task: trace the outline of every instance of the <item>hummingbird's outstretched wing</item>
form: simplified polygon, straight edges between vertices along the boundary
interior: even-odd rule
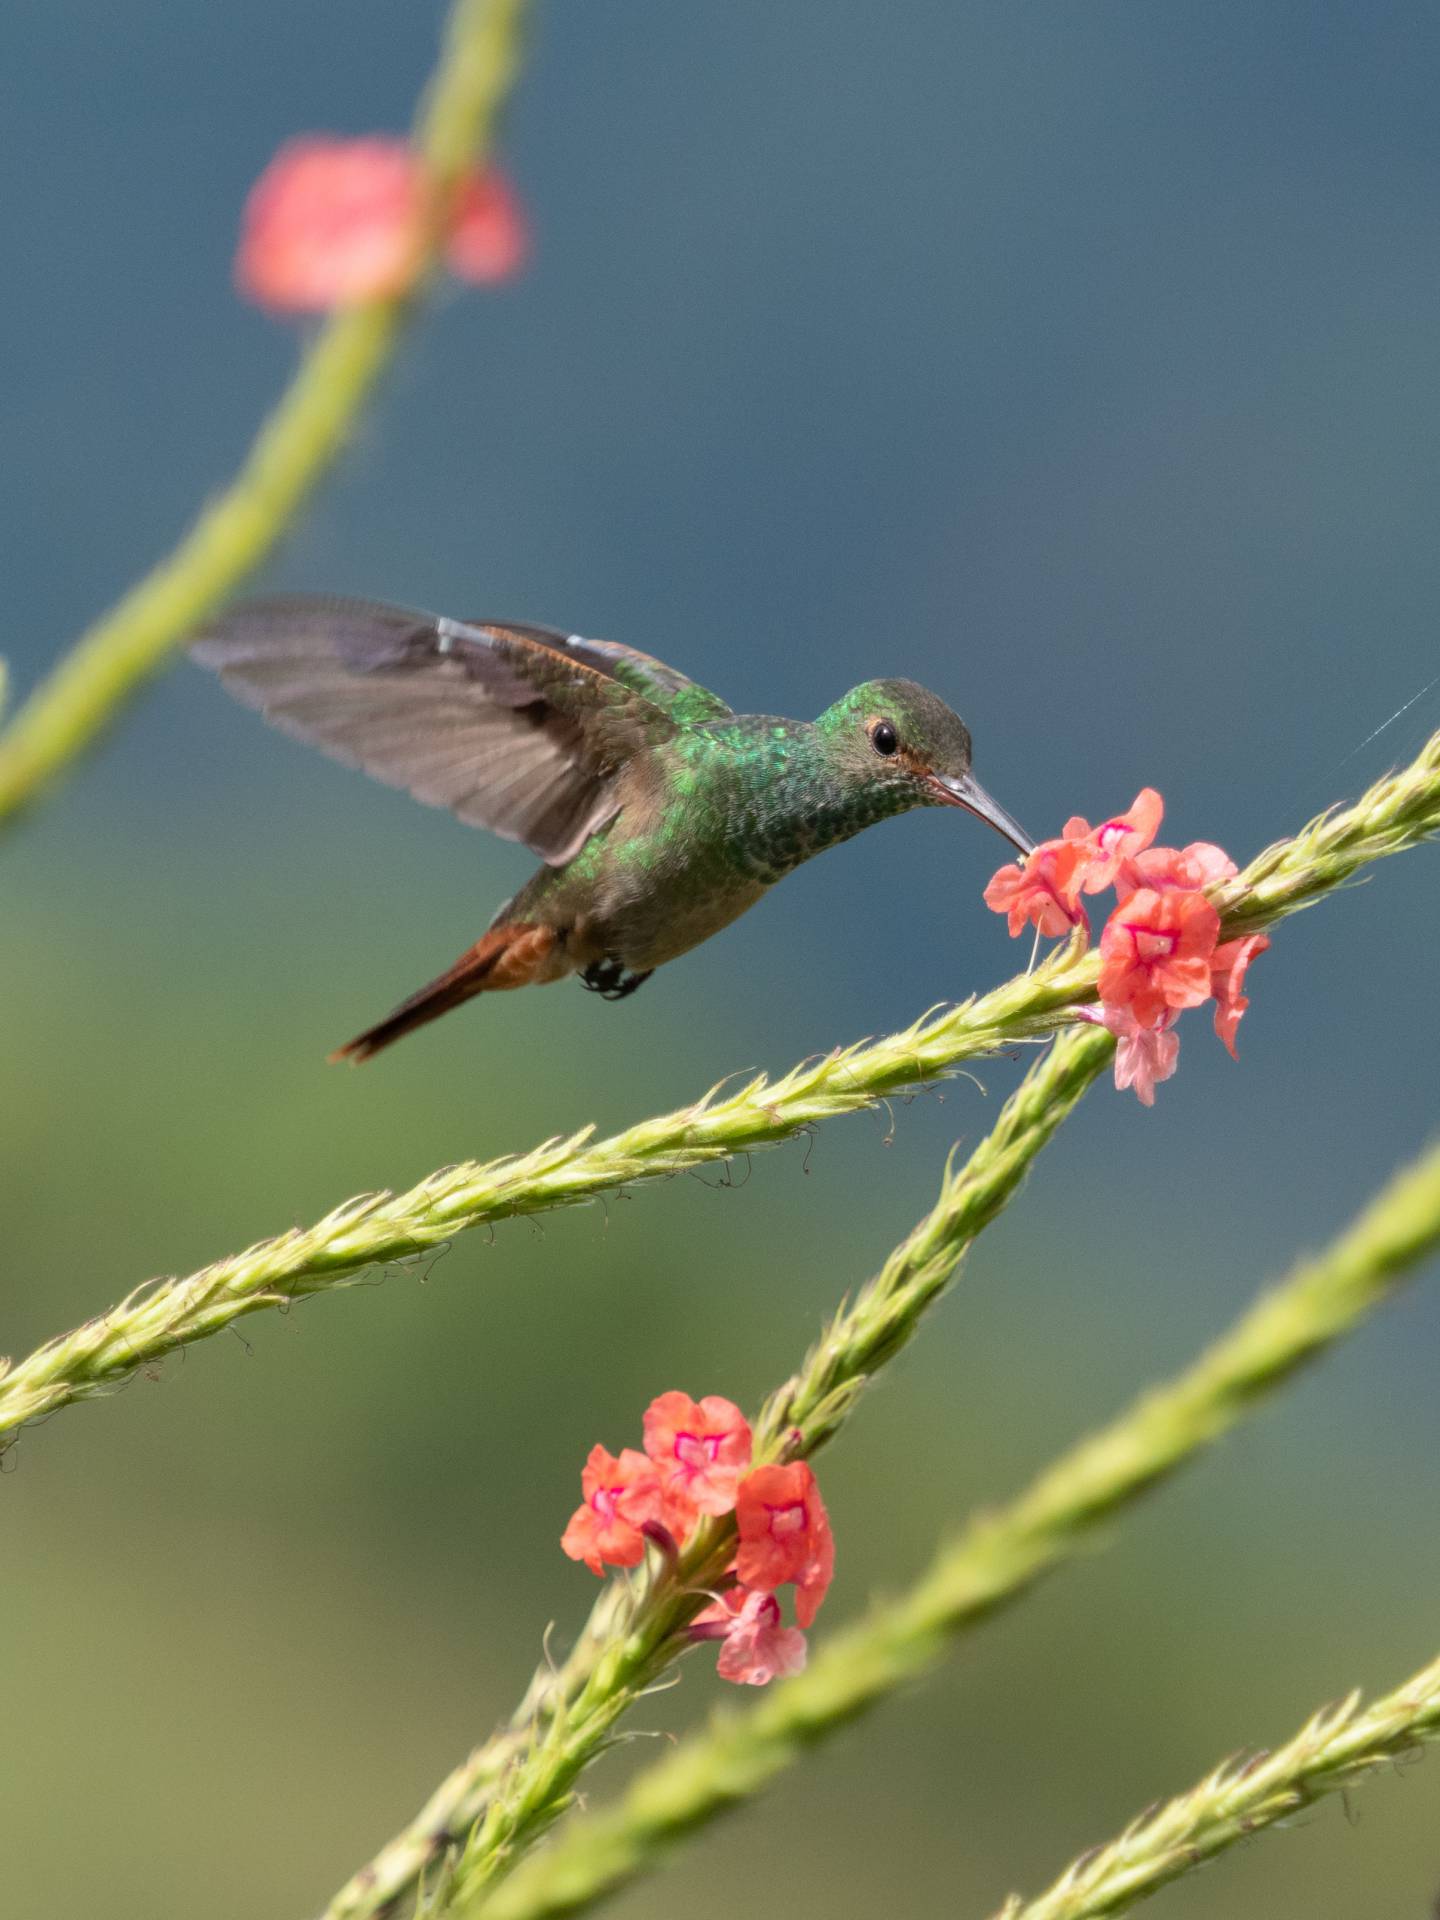
[[[632,755],[689,725],[730,711],[724,704],[642,653],[537,627],[459,621],[377,603],[301,595],[243,601],[200,632],[192,656],[219,673],[227,689],[278,727],[428,804],[449,807],[461,820],[523,843],[552,865],[564,865],[618,810],[614,776]]]

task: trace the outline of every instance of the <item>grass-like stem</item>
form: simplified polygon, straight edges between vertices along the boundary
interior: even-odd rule
[[[977,1517],[905,1595],[878,1603],[864,1620],[826,1640],[805,1674],[774,1686],[752,1706],[726,1711],[639,1776],[614,1809],[576,1816],[548,1849],[523,1862],[489,1899],[477,1899],[461,1874],[444,1883],[427,1912],[445,1920],[540,1920],[585,1909],[652,1866],[673,1843],[759,1792],[810,1748],[938,1663],[958,1636],[1076,1554],[1101,1524],[1226,1433],[1308,1361],[1350,1331],[1440,1244],[1440,1146],[1395,1177],[1336,1241],[1255,1302],[1226,1334],[1175,1380],[1147,1392],[1116,1420],[1062,1456],[1010,1505]],[[1119,1908],[1089,1901],[1092,1895],[1153,1886],[1185,1869],[1191,1848],[1199,1859],[1242,1836],[1246,1818],[1266,1824],[1435,1727],[1436,1672],[1431,1669],[1365,1714],[1315,1721],[1288,1747],[1248,1771],[1222,1770],[1198,1789],[1070,1872],[1037,1903],[1005,1909],[1003,1920],[1073,1920]]]
[[[187,1277],[149,1282],[105,1313],[0,1370],[0,1450],[25,1422],[104,1391],[166,1353],[212,1335],[250,1314],[341,1287],[367,1268],[426,1252],[465,1230],[506,1218],[588,1201],[609,1190],[681,1172],[793,1138],[819,1121],[875,1106],[884,1096],[939,1080],[970,1059],[1051,1035],[1095,996],[1097,957],[1069,942],[1045,964],[961,1005],[933,1010],[904,1031],[804,1061],[774,1080],[762,1074],[727,1092],[718,1087],[691,1104],[596,1141],[591,1128],[543,1144],[525,1155],[443,1168],[402,1194],[365,1194],[349,1200],[314,1225],[266,1240]],[[1264,852],[1216,896],[1225,913],[1225,935],[1271,924],[1345,884],[1365,864],[1413,846],[1440,829],[1440,737],[1437,732],[1410,765],[1381,779],[1350,807],[1329,813]]]
[[[350,1881],[326,1910],[325,1920],[376,1920],[448,1855],[447,1884],[473,1891],[501,1875],[568,1806],[576,1776],[610,1744],[616,1721],[687,1647],[683,1631],[721,1577],[734,1549],[732,1521],[706,1522],[672,1569],[657,1564],[638,1588],[620,1579],[604,1589],[576,1645],[562,1664],[541,1666],[507,1727],[452,1773],[414,1820]],[[771,1396],[756,1426],[756,1461],[809,1456],[832,1436],[854,1406],[867,1380],[902,1348],[952,1278],[972,1240],[1018,1190],[1031,1163],[1110,1058],[1113,1042],[1102,1029],[1074,1028],[1038,1059],[964,1167],[948,1169],[935,1205],[866,1287],[841,1311],[794,1376]]]
[[[1078,1858],[1049,1889],[1030,1902],[1013,1895],[992,1920],[1087,1920],[1127,1912],[1167,1883],[1209,1862],[1219,1853],[1295,1815],[1322,1798],[1360,1783],[1382,1764],[1395,1762],[1440,1738],[1440,1661],[1439,1657],[1366,1709],[1358,1692],[1317,1711],[1293,1737],[1278,1748],[1238,1754],[1220,1765],[1189,1791],[1139,1816],[1118,1837]]]
[[[342,310],[327,322],[305,355],[286,393],[263,424],[235,480],[202,513],[174,551],[139,582],[73,646],[20,707],[0,737],[0,826],[27,806],[76,759],[145,680],[177,649],[194,626],[266,559],[345,444],[431,278],[428,271],[406,292]],[[454,0],[441,55],[417,117],[415,140],[427,188],[430,267],[440,229],[435,215],[464,169],[485,153],[515,72],[525,0]]]

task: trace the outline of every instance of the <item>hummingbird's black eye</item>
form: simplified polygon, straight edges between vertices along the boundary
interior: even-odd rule
[[[899,744],[897,732],[893,724],[887,720],[880,720],[875,723],[870,732],[870,739],[872,746],[877,753],[885,757],[893,756],[896,752]]]

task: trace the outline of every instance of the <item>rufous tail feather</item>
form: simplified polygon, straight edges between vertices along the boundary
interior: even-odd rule
[[[477,994],[520,987],[547,977],[545,966],[558,937],[554,929],[529,923],[509,923],[491,929],[447,970],[400,1004],[388,1016],[329,1055],[330,1062],[362,1063],[404,1035],[433,1020]]]

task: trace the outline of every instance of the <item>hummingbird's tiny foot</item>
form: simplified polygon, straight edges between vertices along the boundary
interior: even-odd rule
[[[615,958],[605,958],[591,964],[580,973],[581,982],[586,989],[607,996],[615,992],[624,976],[623,965]]]
[[[639,973],[627,972],[618,958],[608,957],[590,965],[579,976],[586,989],[599,993],[606,1000],[618,1000],[626,998],[648,979],[653,968]]]
[[[648,969],[641,972],[626,973],[613,990],[607,993],[605,997],[612,1000],[619,1000],[628,997],[649,979],[654,969]]]

